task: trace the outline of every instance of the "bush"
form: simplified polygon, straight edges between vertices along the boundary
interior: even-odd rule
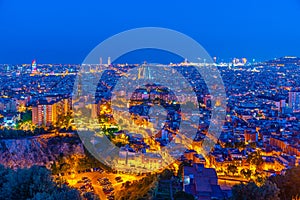
[[[25,200],[29,199],[40,200],[68,199],[77,200],[81,199],[78,191],[70,188],[64,185],[60,186],[53,182],[52,180],[50,171],[43,167],[38,166],[34,166],[28,169],[18,169],[15,171],[4,167],[0,165],[0,199],[12,199]]]

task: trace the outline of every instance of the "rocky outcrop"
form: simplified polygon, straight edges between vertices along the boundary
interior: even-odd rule
[[[64,137],[34,137],[22,139],[0,139],[0,164],[12,168],[21,168],[30,167],[34,165],[40,165],[48,167],[55,161],[57,160],[60,155],[67,156],[74,154],[84,155],[84,150],[83,145],[78,137],[74,136]]]

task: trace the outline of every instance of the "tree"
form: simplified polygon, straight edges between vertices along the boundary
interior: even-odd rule
[[[256,200],[256,196],[255,192],[257,192],[257,186],[252,182],[251,182],[247,184],[243,184],[243,183],[233,186],[232,191],[232,200]]]
[[[50,172],[46,169],[41,167],[33,166],[32,168],[28,169],[19,169],[16,171],[12,171],[6,176],[7,180],[7,182],[3,184],[3,186],[1,189],[1,195],[0,199],[24,199],[33,198],[35,194],[40,193],[47,192],[54,189],[55,184],[51,181]]]
[[[161,173],[160,178],[162,180],[170,180],[174,175],[173,171],[169,170],[170,169],[166,169]]]
[[[183,173],[183,170],[184,166],[188,166],[191,167],[192,166],[191,163],[187,162],[188,161],[183,161],[179,166],[178,175],[180,179],[183,177],[181,177]]]
[[[234,186],[232,189],[232,199],[235,200],[279,200],[279,190],[275,184],[269,181],[266,181],[264,185],[260,187],[259,187],[253,182],[252,182],[245,184],[242,183]]]
[[[176,192],[174,196],[174,200],[193,200],[195,199],[193,195],[192,194],[188,194],[188,193],[181,191],[177,191],[179,192]]]
[[[47,200],[68,199],[77,200],[81,199],[79,192],[77,190],[68,188],[65,185],[64,187],[58,190],[56,190],[51,193],[39,193],[35,195],[32,199],[33,200]],[[95,200],[97,200],[100,198],[95,198]],[[91,199],[86,198],[89,200]]]
[[[1,177],[0,199],[12,199],[25,200],[30,199],[39,200],[43,199],[49,200],[62,199],[66,199],[79,200],[80,198],[79,192],[64,185],[60,187],[54,182],[52,180],[51,176],[50,171],[43,167],[38,166],[34,166],[28,169],[18,169],[15,171],[7,169],[0,165],[0,175],[7,174],[3,177]]]
[[[265,183],[266,179],[265,175],[261,173],[257,173],[257,171],[254,176],[255,176],[254,180],[257,185],[261,186]]]
[[[232,165],[228,165],[227,170],[229,172],[233,174],[231,175],[233,175],[238,172],[237,166],[230,164]]]
[[[295,198],[300,195],[300,189],[299,191],[300,185],[300,175],[299,177],[300,171],[300,166],[298,166],[287,170],[285,174],[286,175],[279,175],[273,176],[269,178],[270,181],[276,184],[276,185],[280,190],[280,196],[279,194],[280,199],[286,200]]]
[[[7,180],[6,176],[9,174],[11,170],[7,168],[6,168],[2,165],[0,165],[0,188],[2,188],[3,184],[4,184],[8,181]]]
[[[259,194],[263,197],[260,199],[271,200],[277,200],[281,199],[279,197],[280,189],[275,185],[277,184],[275,184],[270,181],[266,181],[263,186],[260,187]]]

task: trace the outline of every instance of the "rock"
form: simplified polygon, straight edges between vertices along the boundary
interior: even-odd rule
[[[19,168],[26,168],[30,167],[34,165],[38,165],[45,166],[49,168],[53,162],[57,160],[60,155],[69,156],[75,154],[85,156],[83,145],[78,137],[74,136],[70,137],[45,137],[42,136],[38,137],[34,137],[22,139],[0,139],[0,164],[14,169]]]

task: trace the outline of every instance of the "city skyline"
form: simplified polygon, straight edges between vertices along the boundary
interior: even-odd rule
[[[157,59],[158,58],[152,58],[148,56],[149,60],[140,58],[135,58],[133,57],[137,55],[132,55],[128,56],[128,54],[135,53],[135,51],[134,51],[120,57],[117,59],[112,63],[109,56],[106,60],[105,62],[105,58],[100,57],[99,60],[99,65],[119,65],[128,64],[128,65],[148,63],[149,64],[153,63],[154,64],[161,64],[165,65],[180,64],[187,62],[189,63],[190,61],[181,57],[168,52],[163,52],[166,54],[171,54],[170,59],[173,59],[171,60],[165,60],[161,62],[157,61]],[[261,63],[270,62],[286,58],[296,59],[300,59],[300,57],[296,56],[286,55],[285,56],[277,57],[271,59],[265,60],[258,60],[254,58],[250,59],[249,59],[245,57],[233,57],[229,59],[224,59],[216,56],[212,57],[214,63],[217,64],[252,64],[257,64]],[[35,56],[34,59],[24,63],[0,63],[0,65],[21,65],[28,66],[35,67],[39,65],[80,65],[83,63],[39,63]],[[205,63],[205,60],[202,60],[200,58],[198,63]],[[130,63],[130,58],[134,58],[133,59]],[[149,50],[148,48],[147,51]],[[155,51],[157,50],[152,50]],[[129,61],[128,59],[129,56]]]
[[[225,200],[300,200],[300,107],[300,0],[248,1],[233,0],[189,1],[115,1],[105,1],[93,0],[86,2],[76,0],[28,1],[0,0],[0,199],[39,200],[43,199],[80,200],[207,200],[212,199]]]
[[[183,114],[178,105],[190,107],[195,98],[187,98],[185,90],[175,96],[164,86],[147,84],[136,89],[133,94],[116,89],[115,84],[121,83],[120,88],[127,87],[135,77],[131,76],[127,77],[125,72],[136,67],[142,67],[138,72],[140,80],[148,79],[151,72],[143,68],[147,64],[135,65],[92,65],[78,72],[79,65],[40,65],[33,61],[32,65],[20,66],[0,65],[1,92],[0,105],[0,132],[2,144],[9,148],[0,148],[1,155],[0,160],[3,165],[14,169],[28,167],[36,164],[44,166],[51,171],[53,177],[63,177],[66,184],[78,189],[78,194],[83,196],[88,192],[92,192],[104,199],[114,199],[129,198],[133,193],[138,196],[145,195],[138,188],[143,188],[150,191],[149,184],[144,182],[147,169],[155,170],[146,177],[160,185],[153,187],[156,191],[148,194],[151,199],[164,195],[170,197],[184,191],[185,195],[189,194],[200,199],[208,196],[228,199],[232,194],[236,199],[240,196],[235,185],[241,182],[245,184],[258,184],[253,186],[265,191],[269,184],[276,184],[271,192],[273,199],[278,199],[280,187],[280,197],[287,195],[291,197],[298,194],[298,190],[286,192],[287,187],[276,182],[277,177],[288,178],[289,170],[299,170],[300,158],[299,119],[300,115],[300,93],[299,58],[285,57],[281,59],[255,65],[222,65],[218,67],[224,82],[227,96],[226,116],[218,140],[206,156],[203,152],[203,138],[215,136],[209,132],[210,123],[214,123],[211,119],[211,113],[220,103],[213,103],[213,98],[200,75],[195,70],[193,64],[186,62],[173,66],[175,70],[168,71],[175,85],[179,80],[175,71],[179,71],[194,88],[199,107],[200,119],[195,139],[182,138],[179,124],[183,123],[191,128],[193,123],[198,122],[193,115]],[[93,158],[87,156],[83,146],[90,142],[98,144],[99,153],[107,153],[102,138],[106,138],[119,148],[119,158],[113,161],[113,172],[105,167],[110,166],[107,159],[117,152],[109,152],[109,156],[102,163],[94,163]],[[160,155],[159,150],[171,143],[187,146],[182,155],[166,168],[158,169],[172,160],[164,153]],[[91,79],[85,75],[97,76],[106,69],[98,86],[94,101],[86,92],[90,85]],[[160,177],[169,171],[175,174],[168,176],[170,183],[153,177],[157,171]],[[155,108],[156,115],[152,115],[149,107],[163,106],[167,114]],[[76,73],[79,77],[76,96],[72,91],[76,78]],[[85,137],[86,130],[96,130],[95,137]],[[111,94],[112,88],[121,97],[113,100]],[[164,117],[168,117],[161,129],[155,130]],[[122,115],[123,108],[128,108],[131,116]],[[156,72],[161,73],[167,68],[163,65],[156,65],[163,69]],[[120,82],[120,78],[133,79],[125,83]],[[145,130],[154,130],[151,138]],[[127,193],[128,188],[135,192]],[[178,187],[170,188],[170,184]],[[19,148],[26,150],[19,152]],[[42,148],[35,146],[41,144]],[[249,194],[244,195],[249,198]]]

